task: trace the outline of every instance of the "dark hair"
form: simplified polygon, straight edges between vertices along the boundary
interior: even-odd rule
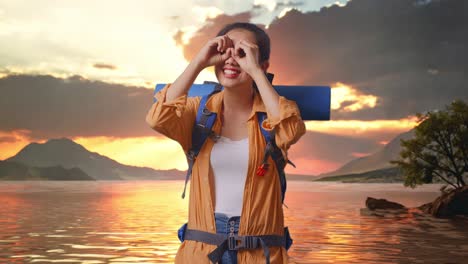
[[[226,25],[218,32],[217,36],[221,36],[225,34],[234,29],[244,29],[254,33],[259,51],[260,55],[259,62],[262,63],[269,60],[270,54],[270,39],[267,33],[262,29],[256,25],[251,23],[243,22],[234,22]],[[258,89],[256,85],[254,81],[254,87],[258,92]]]

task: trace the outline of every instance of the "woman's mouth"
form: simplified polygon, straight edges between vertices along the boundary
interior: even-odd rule
[[[237,78],[239,76],[240,72],[239,70],[232,68],[224,68],[223,71],[225,77],[228,78]]]

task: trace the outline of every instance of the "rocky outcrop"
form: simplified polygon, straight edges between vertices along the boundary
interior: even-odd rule
[[[367,197],[365,204],[366,204],[366,208],[360,208],[360,214],[368,216],[389,217],[396,216],[402,213],[406,213],[408,209],[404,206],[398,203],[389,201],[385,199],[378,199],[371,197]]]
[[[402,205],[398,203],[389,201],[385,199],[376,199],[371,197],[367,197],[366,202],[366,207],[371,210],[380,209],[405,209],[405,206]]]
[[[448,218],[456,216],[461,216],[468,217],[468,186],[464,186],[448,191],[444,191],[441,196],[437,197],[433,202],[426,203],[416,208],[435,217],[442,218]],[[387,214],[395,214],[409,210],[404,206],[395,202],[389,201],[385,199],[377,199],[368,196],[365,203],[367,208],[361,208],[361,214],[365,215],[384,216]]]
[[[433,201],[434,202],[424,204],[418,207],[419,209],[436,217],[443,218],[447,218],[452,217],[456,215],[463,215],[468,216],[468,186],[462,186],[464,187],[456,188],[444,193]]]

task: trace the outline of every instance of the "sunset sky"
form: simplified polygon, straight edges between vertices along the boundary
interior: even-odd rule
[[[416,123],[415,113],[441,108],[456,98],[466,98],[467,64],[459,54],[466,46],[467,19],[463,12],[463,0],[398,0],[282,1],[278,0],[230,1],[189,0],[183,1],[104,1],[0,0],[0,160],[13,156],[30,142],[44,142],[51,138],[67,137],[87,148],[125,164],[163,169],[187,169],[185,158],[179,145],[155,132],[145,122],[145,115],[151,105],[154,86],[158,83],[173,82],[205,42],[225,24],[236,21],[252,22],[264,26],[272,41],[272,51],[269,71],[275,74],[274,84],[293,85],[328,85],[332,87],[331,121],[306,121],[307,133],[289,152],[290,159],[297,165],[297,169],[287,166],[287,172],[314,175],[334,170],[350,160],[370,154],[380,149],[394,137],[413,128]],[[209,67],[198,76],[196,83],[217,79]]]

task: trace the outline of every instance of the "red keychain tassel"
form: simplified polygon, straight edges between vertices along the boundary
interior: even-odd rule
[[[269,167],[268,158],[269,154],[270,155],[272,147],[270,142],[268,142],[265,149],[264,154],[263,160],[261,165],[257,168],[256,174],[259,176],[264,176]]]
[[[262,163],[257,169],[256,174],[259,176],[264,176],[267,170],[268,170],[269,164],[267,163]]]

